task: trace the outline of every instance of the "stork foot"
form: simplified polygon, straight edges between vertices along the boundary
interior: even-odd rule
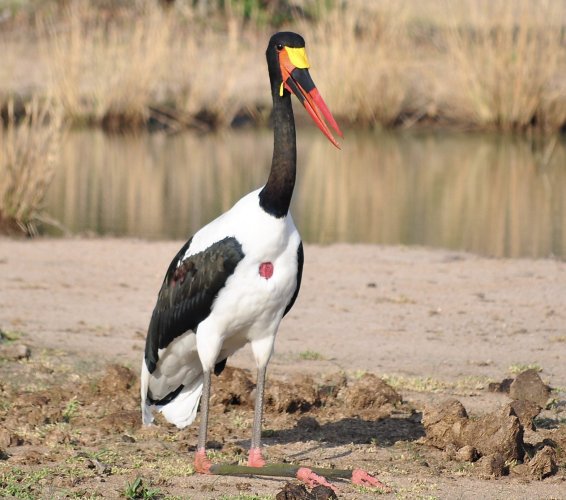
[[[311,488],[320,485],[327,487],[331,489],[336,493],[337,489],[331,484],[322,476],[314,473],[310,468],[303,467],[298,470],[296,474],[296,478],[300,481],[304,483]]]
[[[389,492],[389,488],[383,483],[365,471],[361,469],[355,469],[352,473],[352,483],[357,485],[373,487],[379,488]]]
[[[266,465],[266,461],[264,459],[260,448],[252,448],[249,450],[248,461],[248,467],[263,467]]]
[[[194,463],[195,472],[202,474],[211,474],[210,469],[212,465],[211,461],[207,458],[205,449],[203,448],[196,451]]]

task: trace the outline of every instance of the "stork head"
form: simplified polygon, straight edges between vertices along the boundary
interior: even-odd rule
[[[328,125],[333,128],[339,136],[344,137],[336,122],[313,82],[308,70],[310,66],[305,49],[305,41],[300,35],[290,32],[280,32],[273,35],[269,42],[266,54],[274,99],[281,98],[290,93],[295,95],[303,105],[315,123],[324,134],[339,149],[339,145],[334,137]]]

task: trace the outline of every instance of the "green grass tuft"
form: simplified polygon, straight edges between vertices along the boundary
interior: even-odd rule
[[[156,500],[162,497],[158,489],[149,489],[143,482],[142,478],[138,476],[132,483],[127,483],[126,488],[124,495],[127,499],[132,500]]]
[[[303,360],[323,360],[325,359],[323,355],[315,351],[307,350],[299,353],[299,358]]]
[[[528,370],[535,370],[538,372],[542,372],[542,368],[539,364],[535,363],[525,364],[520,363],[516,363],[509,366],[508,369],[509,373],[516,375]]]
[[[71,400],[69,400],[62,414],[63,420],[64,422],[69,423],[72,418],[77,415],[80,405],[80,403],[75,395]]]

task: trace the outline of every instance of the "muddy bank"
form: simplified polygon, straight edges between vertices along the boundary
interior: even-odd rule
[[[442,482],[460,477],[477,482],[477,486],[490,496],[496,478],[504,479],[509,490],[532,483],[532,491],[552,494],[565,480],[563,467],[566,445],[566,426],[558,424],[564,413],[554,411],[554,425],[539,419],[537,430],[526,430],[509,404],[497,411],[480,417],[468,415],[462,404],[454,399],[440,404],[430,403],[423,408],[402,399],[401,394],[378,377],[367,373],[356,379],[337,372],[316,381],[308,376],[289,381],[272,380],[267,390],[264,441],[268,462],[291,462],[305,467],[364,468],[388,482],[386,494],[414,498],[402,479],[421,485],[417,491],[447,493],[451,490]],[[51,497],[85,496],[88,492],[110,499],[124,494],[136,484],[139,495],[149,492],[210,498],[246,491],[279,498],[332,498],[331,491],[290,487],[286,478],[195,476],[192,467],[196,428],[180,431],[159,418],[157,427],[140,427],[138,374],[123,366],[110,364],[100,374],[86,373],[77,365],[69,374],[50,367],[55,359],[33,359],[33,355],[27,362],[5,361],[0,366],[2,372],[0,422],[0,493],[41,497],[50,492]],[[250,393],[254,383],[248,370],[229,368],[213,380],[212,417],[208,447],[214,463],[245,463],[253,414]],[[353,498],[381,491],[356,487],[345,481],[332,480],[340,498]],[[436,475],[435,486],[426,482]]]
[[[486,259],[467,254],[421,249],[342,245],[319,247],[307,245],[303,288],[292,314],[283,322],[270,368],[264,437],[269,460],[338,468],[363,467],[394,489],[390,498],[441,497],[559,498],[564,486],[564,434],[566,370],[563,301],[566,291],[566,264],[558,261]],[[106,239],[30,240],[1,239],[0,244],[0,328],[4,333],[0,371],[0,450],[1,487],[7,491],[54,497],[95,493],[113,499],[140,477],[146,487],[169,495],[209,498],[237,494],[275,496],[286,484],[284,479],[194,477],[191,451],[196,443],[196,427],[179,431],[163,423],[149,430],[140,429],[137,374],[147,325],[164,269],[180,243]],[[253,415],[249,394],[255,379],[251,354],[245,349],[229,360],[228,376],[215,379],[210,438],[214,461],[236,462],[246,456]],[[339,481],[340,498],[364,498],[368,494]],[[475,422],[493,421],[493,436],[478,434]],[[457,400],[455,413],[443,411],[448,398]],[[521,387],[516,373],[532,368]],[[446,428],[450,434],[432,430],[431,420]]]

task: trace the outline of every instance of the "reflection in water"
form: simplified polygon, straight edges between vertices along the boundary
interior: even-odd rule
[[[295,221],[305,241],[323,243],[340,241],[419,245],[460,249],[496,256],[566,256],[566,143],[549,140],[539,146],[531,140],[499,136],[443,134],[426,132],[396,133],[349,132],[340,153],[313,129],[303,129],[299,135],[299,176],[293,207]],[[109,137],[100,132],[73,132],[66,141],[61,168],[55,178],[47,200],[47,210],[73,232],[89,230],[102,234],[125,235],[153,238],[186,238],[204,224],[228,208],[244,194],[265,182],[271,158],[272,134],[269,130],[237,132],[207,136],[150,134],[133,137]]]

